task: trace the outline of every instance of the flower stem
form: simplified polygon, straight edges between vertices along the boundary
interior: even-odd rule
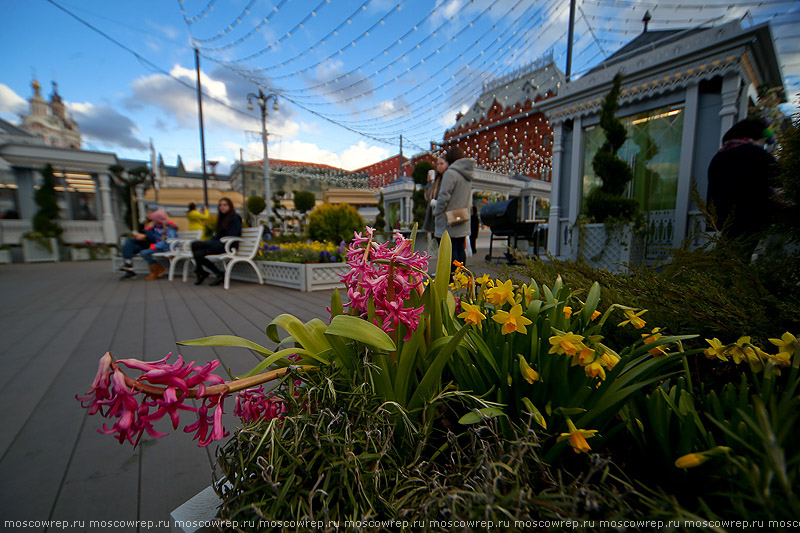
[[[319,368],[311,365],[304,365],[302,366],[290,366],[259,374],[226,382],[222,384],[212,386],[205,389],[204,396],[209,396],[226,395],[243,390],[281,378],[291,371],[296,370],[304,372],[309,372],[317,370]],[[166,388],[149,385],[129,377],[125,375],[125,383],[132,388],[149,395],[159,397],[163,396]],[[190,398],[194,398],[198,396],[198,390],[193,388],[189,390],[186,396]]]

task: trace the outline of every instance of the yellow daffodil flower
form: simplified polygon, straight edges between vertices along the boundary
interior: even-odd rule
[[[502,325],[502,334],[513,333],[514,331],[524,334],[528,333],[525,327],[533,322],[522,315],[522,306],[518,304],[513,306],[509,312],[503,311],[498,311],[493,315],[492,319]]]
[[[674,463],[676,467],[686,469],[695,467],[700,465],[707,461],[712,457],[729,453],[731,449],[725,446],[717,446],[706,451],[687,454],[678,458]]]
[[[603,367],[599,361],[595,361],[583,367],[587,376],[595,378],[599,377],[601,380],[605,380],[606,376],[605,371]]]
[[[786,353],[789,358],[794,354],[798,345],[798,340],[795,336],[788,332],[785,332],[780,339],[776,338],[770,338],[768,341],[778,347],[780,353]]]
[[[603,364],[608,370],[612,370],[620,360],[619,355],[609,349],[605,349],[607,350],[602,354],[600,358]]]
[[[564,314],[566,319],[570,319],[573,311],[571,307],[569,306],[565,306],[563,309]]]
[[[585,366],[595,361],[596,357],[596,352],[593,350],[587,347],[582,343],[579,343],[577,347],[578,351],[574,354],[572,356],[571,366],[577,366],[575,365]]]
[[[728,360],[726,347],[716,338],[710,339],[705,339],[710,347],[705,350],[704,353],[708,359],[718,359],[722,361],[727,362]]]
[[[549,340],[552,346],[548,353],[552,354],[553,353],[573,355],[579,352],[579,347],[583,347],[582,342],[585,337],[569,332],[562,335],[555,335],[550,337]]]
[[[457,316],[466,322],[478,326],[478,329],[482,329],[482,322],[486,317],[481,311],[478,305],[473,305],[462,300],[461,304],[462,312]]]
[[[645,333],[640,335],[645,339],[643,341],[645,344],[654,342],[659,339],[663,336],[660,332],[661,328],[657,327],[652,330],[652,333]]]
[[[630,324],[637,329],[642,329],[646,325],[646,321],[640,317],[641,315],[648,311],[646,309],[642,310],[634,314],[633,310],[625,309],[624,308],[623,313],[627,319],[618,324],[618,327],[621,327],[625,325]]]
[[[691,453],[682,456],[675,460],[674,464],[676,467],[686,469],[695,467],[700,465],[707,461],[710,457],[697,453]]]
[[[501,306],[506,302],[513,306],[515,305],[513,285],[512,280],[506,280],[503,284],[498,281],[498,284],[486,291],[486,295],[489,302],[497,307]]]
[[[450,284],[450,289],[457,290],[464,287],[468,287],[470,283],[470,278],[462,271],[457,271],[453,277],[453,283]]]
[[[591,449],[586,440],[588,438],[594,437],[598,430],[581,430],[577,429],[572,421],[567,417],[568,433],[561,433],[557,439],[557,443],[567,439],[570,446],[572,446],[575,453],[588,453]]]
[[[482,286],[483,286],[490,282],[490,279],[488,274],[484,274],[484,275],[478,278],[476,278],[476,283]]]
[[[522,299],[525,303],[526,307],[529,306],[534,296],[534,292],[532,288],[527,284],[523,284],[521,288]]]
[[[523,356],[519,354],[519,360],[520,370],[522,375],[525,380],[532,384],[536,381],[540,381],[540,374],[531,368]]]
[[[595,310],[592,314],[590,318],[591,321],[593,321],[601,315],[601,314],[599,311]]]

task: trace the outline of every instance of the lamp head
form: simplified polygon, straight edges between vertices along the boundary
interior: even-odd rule
[[[276,111],[280,110],[279,109],[278,104],[276,99],[273,106],[273,110]]]
[[[247,106],[248,110],[253,110],[254,107],[251,101],[248,101],[248,105]]]

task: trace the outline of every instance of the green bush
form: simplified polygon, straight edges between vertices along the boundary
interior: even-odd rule
[[[800,319],[800,257],[769,258],[750,264],[743,261],[735,249],[720,241],[714,248],[691,251],[676,250],[671,262],[659,268],[640,267],[627,274],[613,274],[601,269],[595,269],[582,262],[543,261],[523,259],[522,265],[510,271],[522,279],[534,279],[541,283],[551,283],[560,274],[566,284],[585,294],[596,280],[602,288],[602,300],[606,305],[621,304],[648,309],[645,319],[673,333],[688,332],[700,334],[695,344],[703,345],[706,338],[727,338],[750,335],[754,342],[765,344],[770,337],[779,337],[784,331],[794,331]],[[618,329],[614,342],[631,342],[633,338],[619,338],[627,333]]]
[[[617,108],[623,74],[619,73],[614,78],[612,86],[603,103],[600,118],[600,124],[606,136],[604,144],[599,148],[592,161],[592,167],[595,173],[602,181],[602,185],[589,193],[586,199],[586,215],[593,222],[604,222],[612,218],[628,221],[633,220],[638,212],[638,204],[636,200],[623,197],[625,189],[633,177],[632,170],[626,162],[616,155],[627,137],[625,127],[615,115]]]
[[[361,216],[353,206],[346,204],[340,204],[334,205],[327,203],[315,208],[309,215],[308,231],[311,239],[323,242],[331,242],[338,243],[342,241],[349,242],[353,237],[354,232],[363,230],[364,222]]]
[[[257,215],[263,211],[266,207],[266,202],[263,197],[255,195],[256,196],[251,196],[247,199],[246,208],[248,212],[252,215]]]
[[[43,180],[41,185],[35,193],[34,200],[39,208],[33,219],[33,231],[39,234],[44,238],[51,238],[58,237],[63,233],[63,229],[56,221],[59,215],[59,209],[55,192],[55,182],[52,165],[47,164],[42,172],[42,176]]]
[[[301,213],[306,213],[314,208],[316,199],[313,192],[309,191],[301,190],[303,191],[296,191],[294,194],[294,199],[295,209]]]

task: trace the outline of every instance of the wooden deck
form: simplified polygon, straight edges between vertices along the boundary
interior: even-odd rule
[[[6,520],[68,520],[68,531],[93,531],[101,528],[89,521],[152,521],[155,527],[140,524],[104,523],[119,531],[169,531],[169,512],[210,485],[216,445],[200,448],[181,430],[161,439],[144,438],[136,450],[96,431],[107,420],[89,415],[74,398],[88,391],[100,357],[109,349],[115,356],[155,360],[170,352],[179,353],[174,341],[216,334],[236,334],[272,347],[265,334],[265,326],[277,315],[290,312],[305,321],[315,317],[326,319],[331,291],[308,293],[232,281],[231,290],[162,279],[146,283],[142,278],[120,282],[106,261],[0,265],[0,454],[0,523],[4,530],[17,530]],[[258,359],[246,349],[179,348],[185,359],[205,362],[218,357],[234,375],[252,367]],[[234,430],[233,401],[226,404],[226,428]],[[164,432],[169,424],[163,420],[156,427]],[[57,530],[40,525],[33,530]]]

